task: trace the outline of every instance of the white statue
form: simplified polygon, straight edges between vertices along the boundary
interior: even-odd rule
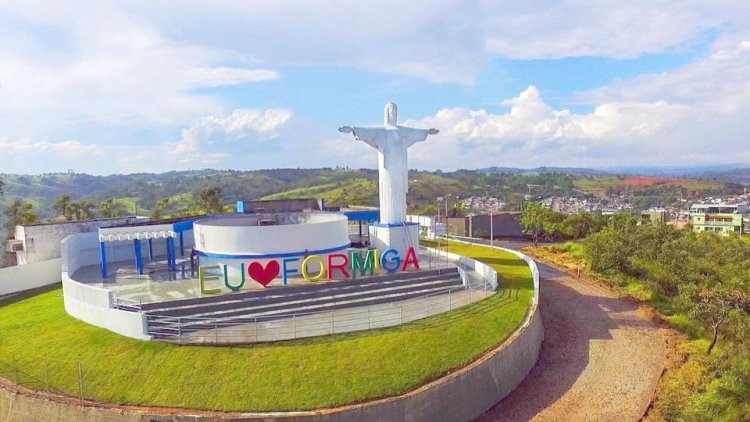
[[[384,113],[384,125],[373,127],[356,127],[344,126],[337,129],[343,133],[353,133],[356,139],[366,143],[378,151],[379,173],[380,224],[399,225],[406,221],[406,194],[408,190],[408,180],[407,149],[417,142],[426,140],[427,136],[439,133],[437,129],[422,129],[410,128],[397,125],[397,106],[393,103],[386,103]]]

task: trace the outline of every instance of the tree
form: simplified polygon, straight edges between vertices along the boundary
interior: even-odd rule
[[[15,199],[3,210],[3,214],[9,218],[4,224],[4,228],[8,229],[8,237],[12,237],[16,226],[17,225],[31,224],[37,221],[37,217],[33,210],[33,204],[25,202],[20,199]]]
[[[433,216],[437,215],[437,207],[433,204],[428,204],[423,210],[420,215],[424,215]]]
[[[157,202],[151,214],[151,219],[154,220],[158,220],[162,218],[162,213],[164,209],[168,206],[169,202],[169,198],[165,198]]]
[[[100,202],[98,206],[100,215],[104,218],[109,218],[116,217],[120,215],[120,211],[119,207],[114,198],[110,198],[101,202]]]
[[[69,194],[65,193],[60,195],[57,199],[52,206],[52,209],[58,211],[64,217],[66,221],[71,221],[74,216],[73,209],[70,208],[71,203],[71,199]]]
[[[580,211],[577,213],[566,216],[560,225],[560,230],[562,235],[567,238],[578,239],[584,238],[590,234],[598,232],[607,224],[607,218],[598,212],[592,212]]]
[[[731,313],[736,312],[750,313],[750,287],[736,281],[729,281],[718,285],[701,288],[695,285],[684,286],[681,292],[681,302],[689,309],[688,313],[690,317],[697,319],[709,325],[712,330],[712,338],[706,352],[709,356],[717,342],[722,327],[728,320]]]
[[[197,200],[199,211],[208,214],[216,214],[224,211],[224,206],[221,202],[221,196],[222,188],[215,186],[211,187],[205,188],[197,193]]]
[[[4,191],[4,183],[0,178],[0,195],[3,195]]]
[[[71,202],[67,207],[70,213],[75,220],[87,220],[92,219],[94,215],[93,210],[95,206],[92,202],[86,201],[80,201],[76,202]]]
[[[557,213],[537,202],[529,202],[521,217],[520,222],[524,233],[532,237],[535,246],[538,246],[538,241],[541,237],[551,235],[557,231],[557,225],[560,219],[560,215],[556,215]]]

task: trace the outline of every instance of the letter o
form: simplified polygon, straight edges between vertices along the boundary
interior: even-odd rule
[[[326,270],[325,263],[322,257],[318,255],[310,255],[303,260],[301,266],[301,272],[304,279],[309,282],[316,282],[326,275]],[[311,276],[308,271],[308,266],[311,261],[317,261],[320,265],[320,270],[318,274],[314,276]]]

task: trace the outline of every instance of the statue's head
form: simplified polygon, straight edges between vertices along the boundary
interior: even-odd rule
[[[384,125],[390,125],[395,126],[397,123],[397,104],[390,102],[385,105],[384,114]]]

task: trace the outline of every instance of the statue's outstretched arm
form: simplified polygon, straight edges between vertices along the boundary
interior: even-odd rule
[[[434,135],[440,132],[436,129],[420,129],[398,126],[399,132],[400,137],[403,143],[405,148],[407,148],[418,142],[425,141],[428,135]]]
[[[366,127],[356,127],[344,126],[337,129],[342,133],[352,133],[356,139],[362,141],[375,148],[382,147],[385,140],[385,132],[383,128],[375,127],[370,128]]]

